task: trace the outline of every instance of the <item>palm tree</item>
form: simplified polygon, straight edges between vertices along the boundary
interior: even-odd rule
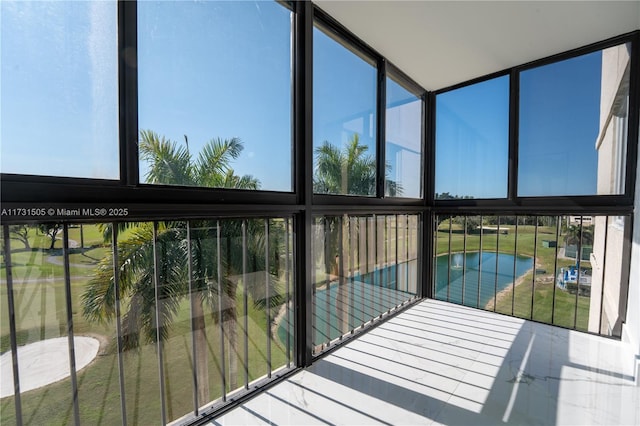
[[[228,140],[212,139],[207,143],[194,161],[188,148],[188,140],[185,135],[185,146],[179,146],[174,142],[166,139],[149,130],[142,130],[139,148],[141,159],[150,163],[150,168],[145,179],[151,183],[174,185],[214,187],[248,189],[259,189],[259,181],[249,175],[237,176],[231,166],[231,162],[238,158],[243,149],[242,142],[237,138],[232,138]]]
[[[565,230],[565,246],[576,246],[576,259],[579,263],[581,261],[583,247],[593,245],[594,238],[593,231],[593,226],[588,226],[581,224],[570,224]]]
[[[359,134],[355,133],[343,150],[326,141],[316,149],[316,163],[314,177],[314,192],[330,194],[361,195],[370,196],[376,194],[376,161],[374,156],[367,154],[368,146],[360,144]],[[398,184],[390,179],[386,179],[387,193],[391,196],[400,195],[402,191]],[[390,169],[389,164],[386,171]]]
[[[565,241],[567,245],[593,245],[593,227],[577,224],[573,224],[575,225],[570,225],[566,228]]]
[[[196,355],[199,404],[210,401],[205,314],[205,306],[220,314],[213,319],[222,322],[229,348],[229,389],[237,388],[237,315],[236,300],[238,280],[231,277],[242,271],[242,251],[252,253],[254,268],[264,268],[265,263],[263,222],[256,220],[230,220],[220,221],[162,222],[155,226],[150,223],[128,223],[121,228],[128,229],[127,237],[118,241],[117,255],[119,275],[120,298],[127,301],[121,322],[124,350],[138,348],[142,342],[155,342],[168,337],[173,318],[179,313],[181,301],[189,297],[193,312],[192,322]],[[213,139],[206,144],[195,160],[190,156],[187,137],[183,147],[149,130],[141,132],[139,148],[142,159],[151,163],[146,178],[151,183],[249,189],[259,189],[259,181],[251,176],[237,176],[231,167],[232,160],[237,159],[243,148],[241,141],[235,137],[229,140]],[[115,318],[116,301],[112,252],[100,264],[82,296],[83,314],[90,321],[105,323]],[[274,287],[269,290],[269,301],[265,297],[265,288],[244,282],[245,291],[250,294],[256,307],[277,306],[283,301]],[[157,272],[154,267],[154,235],[159,260]],[[254,236],[242,247],[243,226],[246,234]],[[154,281],[156,272],[159,278],[157,290],[160,304],[156,306],[156,289]],[[105,237],[110,237],[113,230],[107,225],[103,231]],[[160,324],[156,324],[156,309],[160,318]],[[265,285],[274,286],[268,279]]]

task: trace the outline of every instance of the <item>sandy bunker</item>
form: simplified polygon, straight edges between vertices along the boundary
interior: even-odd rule
[[[70,376],[69,351],[69,341],[67,336],[49,339],[17,347],[18,356],[20,392],[24,392],[42,387],[66,378]],[[74,345],[76,371],[80,370],[90,363],[97,355],[100,344],[97,339],[84,336],[75,336]],[[12,359],[12,352],[8,351],[0,356],[0,398],[14,395],[14,389]]]

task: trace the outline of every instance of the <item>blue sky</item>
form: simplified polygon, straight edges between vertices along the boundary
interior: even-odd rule
[[[599,128],[601,64],[601,51],[522,72],[520,77],[518,196],[596,195],[597,171],[597,154],[595,144]],[[507,196],[508,139],[509,113],[508,107],[509,85],[508,77],[504,76],[437,95],[436,152],[436,192],[478,198],[503,198]]]
[[[139,29],[138,43],[139,79],[139,128],[155,131],[175,141],[183,142],[185,133],[189,139],[189,148],[194,154],[211,138],[240,138],[244,145],[244,150],[233,166],[238,175],[250,174],[259,179],[263,189],[286,191],[292,190],[291,105],[291,57],[290,12],[280,5],[270,2],[147,2],[141,2],[138,9]]]
[[[597,153],[595,146],[599,130],[601,65],[602,59],[601,51],[523,72],[520,78],[520,105],[519,176],[518,189],[521,196],[552,195],[596,195],[597,175]]]
[[[118,155],[117,70],[116,8],[115,3],[97,2],[86,3],[56,2],[14,2],[0,1],[2,42],[0,57],[1,108],[0,119],[1,167],[3,172],[117,179],[119,175]]]
[[[314,41],[313,92],[313,117],[314,121],[313,136],[314,149],[326,142],[339,147],[347,145],[356,132],[359,136],[359,143],[368,147],[367,154],[376,156],[376,103],[377,93],[376,88],[377,72],[374,66],[349,50],[316,27],[313,33]]]
[[[273,2],[140,2],[138,7],[139,29],[138,45],[139,107],[139,128],[152,130],[181,144],[188,135],[190,151],[195,155],[206,142],[213,138],[240,138],[245,146],[241,156],[233,165],[237,174],[250,174],[259,179],[263,189],[286,191],[292,190],[291,97],[291,50],[290,11]],[[118,149],[116,2],[8,2],[2,1],[2,172],[115,179],[119,178]]]
[[[475,198],[503,198],[507,196],[509,101],[509,79],[505,76],[441,94],[436,97],[436,165],[435,188],[436,193],[448,192],[451,196],[471,196]]]
[[[237,174],[250,174],[259,179],[263,189],[283,191],[292,190],[291,101],[291,18],[289,10],[273,2],[139,2],[139,128],[152,130],[181,144],[186,134],[194,156],[209,139],[239,137],[246,148],[233,166]],[[116,4],[111,2],[1,2],[1,102],[2,172],[118,179],[118,146]],[[578,195],[595,193],[597,157],[594,145],[598,130],[601,56],[600,52],[521,73],[519,195]],[[508,79],[504,77],[438,95],[437,104],[436,192],[485,198],[506,197],[508,122]],[[356,131],[375,156],[375,67],[316,28],[314,32],[314,147],[326,141],[342,147]],[[403,108],[404,127],[389,125],[388,137],[393,144],[387,154],[394,180],[401,180],[408,196],[420,193],[415,132],[399,129],[417,128],[418,108]],[[389,93],[397,92],[397,104],[411,104],[409,93],[390,82]]]

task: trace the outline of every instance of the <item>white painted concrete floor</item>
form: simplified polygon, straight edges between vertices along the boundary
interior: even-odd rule
[[[634,384],[631,352],[622,342],[437,301],[427,300],[407,310],[288,379],[214,421],[211,425],[254,424],[290,425],[333,424],[355,425],[374,424],[410,424],[495,425],[499,424],[536,425],[564,424],[569,425],[640,425],[640,388]]]

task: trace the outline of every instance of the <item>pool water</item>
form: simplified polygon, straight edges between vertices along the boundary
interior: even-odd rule
[[[436,262],[436,281],[435,298],[441,300],[445,300],[470,306],[484,307],[489,301],[493,299],[495,294],[509,286],[514,282],[514,266],[515,268],[515,281],[533,267],[533,258],[509,254],[490,252],[483,252],[481,256],[479,252],[469,252],[465,254],[459,253],[438,256]],[[447,283],[450,278],[450,284],[447,298]]]
[[[416,261],[381,268],[373,272],[355,275],[345,279],[343,291],[340,295],[338,281],[333,281],[328,289],[323,285],[317,288],[314,294],[313,303],[314,316],[313,323],[314,328],[313,339],[314,346],[328,342],[365,323],[414,296],[416,284]],[[280,342],[286,342],[287,324],[286,318],[293,320],[293,312],[291,311],[282,320],[277,332]],[[346,310],[345,318],[347,330],[340,331],[340,315],[343,309]],[[293,327],[289,327],[289,332],[293,333]]]

